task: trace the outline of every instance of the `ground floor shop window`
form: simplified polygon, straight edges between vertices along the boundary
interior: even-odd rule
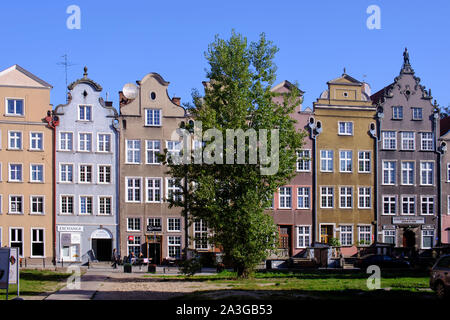
[[[131,254],[133,251],[136,258],[137,257],[141,251],[141,237],[139,236],[134,236],[133,238],[129,238],[128,241],[128,254]]]
[[[394,244],[395,246],[396,242],[396,231],[394,230],[384,230],[383,233],[383,243]]]
[[[432,230],[422,230],[422,249],[429,249],[433,247],[433,243],[434,231]]]
[[[340,241],[342,246],[352,246],[353,244],[353,226],[349,225],[345,226],[346,225],[341,225],[340,228]]]
[[[195,249],[208,249],[208,238],[207,227],[206,223],[202,220],[196,220],[194,223],[194,241]]]
[[[23,229],[19,228],[11,228],[10,231],[10,247],[14,248],[18,248],[20,256],[23,257]]]
[[[310,246],[311,238],[311,227],[309,226],[299,226],[297,227],[298,235],[298,248],[305,248],[309,246]]]
[[[169,236],[168,239],[168,253],[170,258],[179,259],[181,258],[181,237],[179,236]]]
[[[359,231],[358,242],[359,240],[359,245],[370,245],[371,243],[371,226],[358,226]]]

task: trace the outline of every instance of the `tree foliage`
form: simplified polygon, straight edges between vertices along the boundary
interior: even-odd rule
[[[209,241],[220,248],[228,259],[232,261],[240,277],[249,277],[254,269],[278,244],[278,232],[271,216],[264,211],[272,202],[274,192],[294,175],[297,156],[296,150],[301,149],[304,133],[294,130],[294,120],[289,116],[301,102],[300,92],[296,86],[292,87],[289,93],[283,94],[285,103],[274,103],[274,98],[277,94],[271,91],[276,77],[276,67],[273,60],[278,49],[261,33],[258,41],[249,43],[245,37],[233,31],[231,36],[227,41],[216,36],[214,43],[210,44],[205,54],[209,67],[206,75],[209,81],[205,86],[205,93],[202,97],[197,91],[193,91],[193,103],[188,110],[197,123],[201,122],[203,133],[209,129],[214,128],[222,133],[225,142],[227,129],[255,130],[268,129],[268,150],[273,150],[271,129],[278,129],[279,135],[278,170],[272,175],[262,174],[261,167],[268,167],[258,156],[257,163],[249,163],[249,151],[256,150],[261,153],[261,135],[256,145],[245,139],[246,160],[244,164],[237,164],[236,153],[233,164],[225,164],[225,155],[231,146],[224,145],[222,154],[224,163],[178,165],[168,161],[169,173],[173,176],[189,180],[188,189],[181,183],[183,198],[177,201],[169,200],[172,206],[182,207],[184,213],[188,212],[191,220],[200,219],[207,223],[212,235]],[[211,146],[219,141],[213,139],[203,144],[203,154]],[[231,149],[236,152],[237,142]]]

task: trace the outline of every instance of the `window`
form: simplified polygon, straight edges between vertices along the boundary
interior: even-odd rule
[[[447,182],[450,182],[450,163],[447,163]]]
[[[98,170],[98,183],[104,184],[108,184],[111,183],[111,166],[107,165],[99,165]]]
[[[160,178],[147,178],[146,181],[146,186],[147,188],[146,193],[147,197],[146,201],[156,203],[161,202],[161,191],[162,179]]]
[[[44,170],[43,165],[33,164],[31,165],[30,180],[32,182],[44,182],[43,171]]]
[[[350,187],[340,187],[340,208],[349,209],[347,208],[352,208],[352,188]]]
[[[358,226],[358,239],[359,245],[370,245],[371,243],[371,226]]]
[[[133,252],[136,258],[137,257],[138,257],[141,251],[141,237],[139,236],[135,236],[130,240],[129,238],[127,242],[128,252],[129,255]]]
[[[42,196],[31,196],[31,214],[44,214],[44,197]]]
[[[73,196],[63,195],[61,197],[61,214],[73,214],[74,212],[74,198]]]
[[[161,218],[148,218],[147,222],[148,226],[154,227],[158,227],[162,229]]]
[[[321,208],[333,208],[333,188],[331,187],[321,187]]]
[[[434,181],[433,176],[434,176],[433,172],[434,164],[433,162],[422,162],[420,163],[421,169],[421,185],[433,185]]]
[[[396,213],[396,197],[394,196],[383,196],[383,214],[386,215],[395,215]]]
[[[141,200],[141,178],[126,178],[126,191],[127,189],[126,195],[127,199],[126,197],[127,202],[140,202]]]
[[[43,133],[35,132],[31,132],[30,135],[30,149],[33,150],[43,150]]]
[[[181,259],[181,237],[179,236],[169,236],[168,239],[168,249],[169,257],[172,258],[177,259]]]
[[[310,188],[306,187],[299,187],[297,190],[297,208],[300,209],[309,209],[310,207]]]
[[[24,100],[20,99],[6,99],[7,109],[6,114],[10,116],[23,116],[24,114]]]
[[[141,160],[141,145],[140,140],[128,140],[126,141],[127,151],[126,149],[127,155],[127,159],[126,163],[131,164],[139,164]]]
[[[19,228],[11,228],[10,231],[10,247],[19,249],[19,256],[23,256],[23,229]]]
[[[100,196],[99,199],[99,210],[98,214],[101,215],[111,215],[112,213],[112,197],[104,197]]]
[[[279,208],[282,209],[290,209],[291,207],[291,199],[292,201],[291,192],[291,188],[289,187],[280,187],[279,192]]]
[[[73,148],[73,133],[69,132],[60,132],[60,141],[59,148],[60,146],[60,151],[71,151]]]
[[[80,214],[91,215],[93,214],[93,200],[92,196],[80,196]]]
[[[79,151],[84,152],[90,152],[92,149],[92,134],[90,133],[79,133]]]
[[[353,123],[351,122],[339,122],[338,125],[339,129],[338,133],[340,134],[338,135],[353,135]]]
[[[166,198],[168,199],[172,199],[175,201],[181,201],[182,198],[180,181],[179,179],[171,178],[167,178],[166,183],[167,189]]]
[[[422,215],[433,215],[434,213],[434,197],[426,196],[422,196],[421,199],[421,203]]]
[[[309,172],[311,169],[311,150],[302,150],[297,152],[297,158],[298,156],[297,163],[297,171],[300,172]]]
[[[133,232],[142,230],[141,229],[140,226],[140,218],[127,218],[127,231]]]
[[[111,150],[111,135],[109,134],[98,134],[98,152],[110,152]]]
[[[23,212],[23,196],[14,195],[10,195],[9,200],[9,213],[12,214],[22,214]]]
[[[420,108],[413,107],[412,110],[412,120],[422,120],[423,118],[423,110],[424,109]]]
[[[31,251],[31,256],[34,257],[44,257],[44,229],[31,229],[32,236]]]
[[[422,249],[431,249],[433,246],[434,230],[422,230]]]
[[[407,215],[414,215],[415,213],[415,197],[413,196],[402,196],[402,214]]]
[[[297,234],[298,236],[297,241],[298,239],[297,246],[299,248],[305,248],[311,245],[311,226],[298,226],[297,229]]]
[[[397,146],[396,145],[397,141],[396,132],[394,131],[383,131],[382,133],[383,149],[390,150],[396,150]]]
[[[201,220],[195,220],[194,223],[194,245],[195,249],[199,249],[202,250],[208,249],[208,238],[207,225],[204,221],[200,219]]]
[[[401,132],[401,146],[402,150],[408,150],[410,151],[415,150],[415,136],[414,132]]]
[[[161,145],[159,140],[147,140],[146,143],[146,163],[149,164],[160,164],[159,160],[157,155],[160,153],[160,149]]]
[[[370,173],[371,169],[371,153],[368,151],[362,151],[358,152],[358,172],[361,173]]]
[[[353,244],[353,226],[347,225],[341,225],[340,228],[340,241],[342,246],[352,246]]]
[[[173,155],[177,155],[180,156],[181,154],[181,142],[179,141],[167,141],[166,144],[168,155],[169,157]]]
[[[433,133],[429,132],[423,132],[425,133],[421,133],[421,150],[424,151],[433,151],[434,148]]]
[[[8,148],[12,150],[21,150],[22,148],[22,133],[18,131],[9,131],[9,140],[8,138],[9,143]]]
[[[413,162],[407,161],[409,162],[402,162],[401,164],[401,168],[402,184],[405,185],[413,185],[414,183],[414,162]]]
[[[363,209],[370,209],[371,207],[371,188],[369,187],[359,187],[358,190],[358,208]]]
[[[392,106],[393,114],[392,118],[395,120],[399,120],[403,119],[403,107],[401,106]]]
[[[79,116],[78,120],[83,121],[91,121],[92,119],[92,112],[91,114],[92,108],[93,107],[85,105],[80,105],[79,108]]]
[[[91,183],[92,181],[92,166],[90,165],[81,165],[80,163],[79,168],[79,183]]]
[[[159,109],[145,109],[145,125],[148,126],[160,126],[161,124],[161,110]]]
[[[21,182],[22,180],[22,165],[20,164],[10,164],[9,167],[9,181],[12,182]]]
[[[333,172],[333,151],[331,150],[321,150],[320,153],[320,158],[321,156],[320,163],[320,167],[322,172]]]
[[[383,167],[382,171],[383,175],[383,184],[386,185],[395,185],[396,181],[396,165],[395,161],[383,161]]]
[[[73,165],[71,164],[60,164],[60,182],[67,183],[69,183],[73,182]]]
[[[383,243],[391,244],[395,245],[396,243],[396,231],[394,230],[383,230]]]
[[[167,229],[168,232],[180,232],[181,230],[181,219],[179,218],[168,218],[168,222]]]
[[[352,172],[352,151],[347,151],[340,151],[340,172]]]

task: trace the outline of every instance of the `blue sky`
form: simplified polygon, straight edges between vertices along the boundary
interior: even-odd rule
[[[126,83],[142,79],[148,72],[157,72],[170,82],[169,96],[181,96],[183,102],[191,101],[191,88],[200,88],[205,76],[206,63],[204,53],[216,34],[228,38],[233,28],[254,41],[262,31],[280,48],[275,60],[278,67],[277,83],[283,80],[298,81],[300,88],[306,92],[304,106],[311,106],[326,86],[326,82],[341,75],[345,66],[349,75],[368,82],[374,92],[391,83],[401,69],[403,48],[408,47],[412,66],[426,87],[432,89],[432,94],[441,106],[450,104],[450,40],[450,4],[447,0],[435,1],[404,0],[388,1],[379,0],[315,1],[268,1],[262,0],[192,1],[97,1],[73,0],[5,1],[0,3],[0,70],[17,63],[54,86],[51,101],[55,105],[65,102],[65,78],[63,68],[57,64],[65,53],[74,65],[69,70],[69,83],[81,77],[86,64],[89,69],[89,77],[103,86],[103,96],[107,92],[114,105],[118,106],[118,93]],[[70,30],[66,28],[67,7],[73,4],[81,8],[81,30]],[[378,5],[381,10],[381,30],[369,30],[366,26],[367,15],[366,10],[369,5]]]

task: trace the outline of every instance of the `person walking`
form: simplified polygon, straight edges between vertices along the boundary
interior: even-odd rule
[[[112,264],[111,266],[115,269],[117,269],[118,257],[116,248],[113,249],[112,258]]]

